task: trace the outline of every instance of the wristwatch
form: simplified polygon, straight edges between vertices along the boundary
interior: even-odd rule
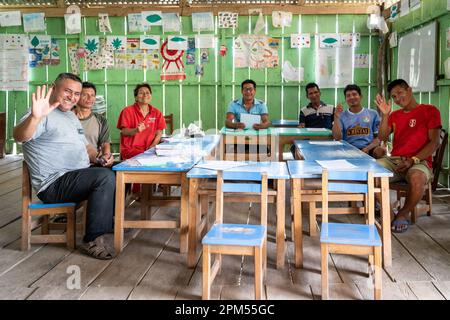
[[[420,164],[421,161],[422,160],[417,157],[414,156],[410,158],[413,160],[414,164]]]

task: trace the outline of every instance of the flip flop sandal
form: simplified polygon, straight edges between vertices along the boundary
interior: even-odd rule
[[[399,233],[403,233],[407,231],[410,224],[410,221],[408,220],[394,220],[391,225],[392,232]]]

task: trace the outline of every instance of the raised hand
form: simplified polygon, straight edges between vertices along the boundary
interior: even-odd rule
[[[334,116],[335,119],[338,119],[343,111],[344,111],[342,104],[339,103],[339,105],[338,103],[335,109]]]
[[[377,94],[375,102],[380,111],[383,115],[389,115],[392,109],[391,101],[386,102],[386,99],[379,94]]]
[[[59,102],[52,103],[51,105],[49,101],[54,87],[50,87],[49,91],[45,94],[46,88],[45,84],[44,86],[37,86],[35,93],[32,93],[32,116],[37,119],[40,119],[46,116],[56,108],[59,104]]]

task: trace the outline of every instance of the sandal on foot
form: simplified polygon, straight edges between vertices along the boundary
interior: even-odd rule
[[[114,256],[107,247],[104,242],[102,236],[98,236],[95,240],[90,242],[84,243],[79,247],[79,250],[97,259],[104,260],[109,260],[113,258],[114,258]]]
[[[398,233],[403,233],[407,231],[410,224],[410,221],[408,220],[394,220],[393,222],[392,220],[391,228],[393,232]]]

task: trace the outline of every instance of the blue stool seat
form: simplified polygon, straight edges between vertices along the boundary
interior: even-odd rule
[[[71,206],[75,207],[76,205],[77,204],[72,202],[64,203],[49,203],[37,202],[33,202],[35,203],[30,203],[28,206],[29,209],[41,209],[45,208],[64,207],[71,207]]]
[[[381,246],[382,244],[378,231],[375,225],[350,224],[342,223],[322,223],[320,239],[321,243],[328,243],[349,245],[370,246]]]
[[[261,225],[233,224],[214,224],[207,234],[203,237],[202,242],[203,245],[225,245],[248,246],[261,246],[265,238],[266,228],[265,226]]]

